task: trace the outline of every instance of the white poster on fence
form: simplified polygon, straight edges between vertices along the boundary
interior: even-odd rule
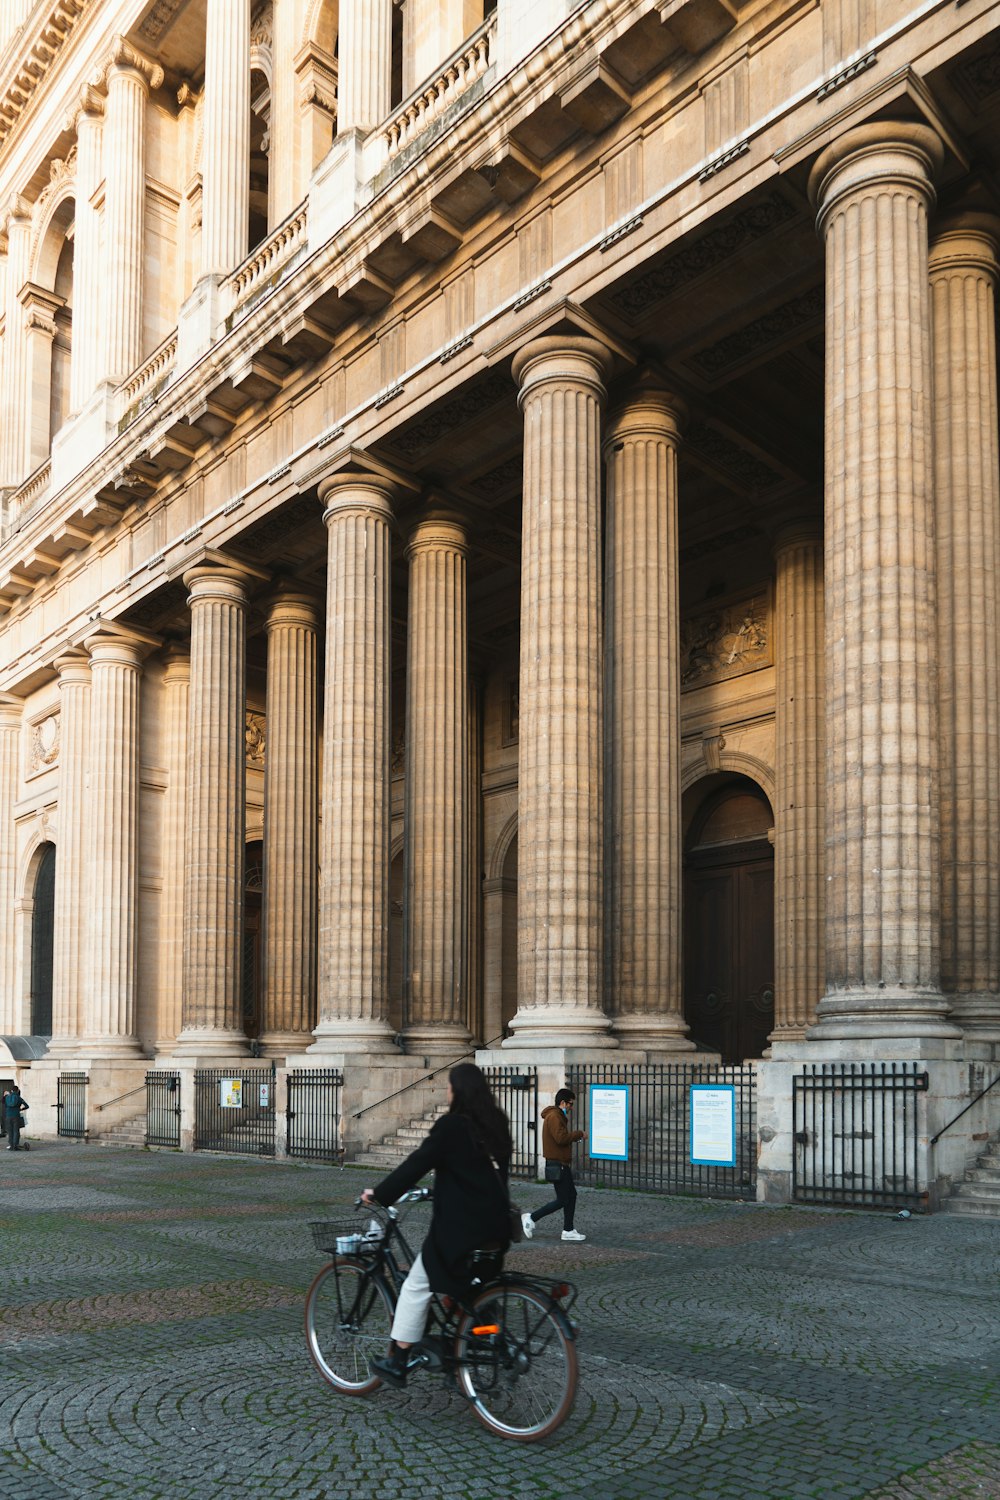
[[[593,1158],[616,1161],[628,1161],[629,1087],[625,1085],[606,1085],[592,1084],[590,1088],[589,1109],[589,1155]]]
[[[690,1088],[690,1160],[693,1165],[708,1165],[733,1168],[736,1164],[735,1147],[735,1087],[731,1085],[693,1084]]]
[[[220,1080],[220,1107],[229,1109],[236,1108],[242,1108],[242,1078],[228,1078]]]

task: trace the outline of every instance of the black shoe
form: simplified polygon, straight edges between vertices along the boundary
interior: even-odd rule
[[[381,1381],[395,1389],[405,1389],[407,1372],[410,1362],[410,1350],[401,1350],[394,1346],[385,1357],[372,1359],[370,1363],[371,1367],[378,1375]]]

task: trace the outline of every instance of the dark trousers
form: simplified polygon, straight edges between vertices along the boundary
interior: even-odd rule
[[[18,1114],[13,1114],[7,1113],[5,1119],[8,1146],[13,1149],[19,1149],[20,1125],[20,1118]]]
[[[539,1209],[532,1212],[531,1217],[535,1222],[562,1209],[564,1218],[563,1228],[567,1231],[574,1229],[574,1218],[577,1193],[571,1169],[568,1165],[562,1165],[559,1178],[554,1186],[555,1198]]]

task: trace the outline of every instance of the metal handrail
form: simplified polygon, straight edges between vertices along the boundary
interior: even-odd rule
[[[146,1088],[146,1083],[144,1079],[143,1083],[117,1097],[94,1106],[94,1111],[98,1112],[137,1093],[144,1092]]]
[[[477,1046],[453,1058],[436,1068],[422,1075],[384,1098],[353,1113],[352,1118],[355,1119],[406,1092],[451,1067],[465,1058],[474,1056],[476,1051],[481,1049]],[[484,1048],[492,1047],[496,1042],[502,1041],[504,1033],[500,1034],[484,1044]]]
[[[937,1143],[943,1134],[1000,1082],[1000,1074],[998,1074],[989,1085],[985,1088],[943,1127],[930,1141],[931,1146]]]

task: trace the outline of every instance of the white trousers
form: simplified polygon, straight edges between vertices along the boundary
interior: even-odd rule
[[[400,1291],[391,1328],[391,1336],[393,1340],[407,1344],[417,1344],[424,1334],[428,1309],[432,1296],[432,1291],[422,1261],[422,1256],[418,1255],[412,1265]]]

